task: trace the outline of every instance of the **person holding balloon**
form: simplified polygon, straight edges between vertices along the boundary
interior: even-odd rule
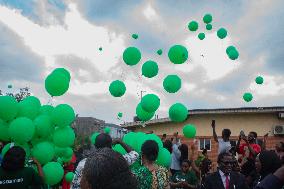
[[[43,173],[42,168],[39,162],[35,159],[33,159],[33,163],[37,166],[38,174],[33,168],[29,167],[25,167],[26,153],[24,149],[18,146],[12,146],[6,153],[3,158],[0,169],[0,188],[11,189],[31,189],[29,188],[37,189],[41,189],[43,185]]]

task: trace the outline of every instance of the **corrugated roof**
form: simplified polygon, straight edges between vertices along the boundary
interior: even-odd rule
[[[190,115],[207,114],[225,114],[244,113],[271,113],[276,112],[274,113],[280,112],[284,112],[284,106],[276,106],[272,107],[249,107],[231,108],[227,108],[207,109],[194,109],[188,110],[188,114]],[[152,124],[161,123],[171,122],[172,121],[168,118],[159,118],[161,119],[156,119],[150,120],[146,122],[139,121],[133,122],[128,122],[121,125],[121,126],[125,128],[129,127],[133,127],[141,125],[148,125]]]

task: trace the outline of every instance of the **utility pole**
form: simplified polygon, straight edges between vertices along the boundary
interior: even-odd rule
[[[142,99],[144,91],[145,92],[147,92],[142,90],[140,92],[140,102]]]

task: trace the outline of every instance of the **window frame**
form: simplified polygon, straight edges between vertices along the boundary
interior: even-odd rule
[[[205,149],[205,140],[209,140],[210,148],[211,149],[207,149],[207,151],[211,151],[212,149],[212,139],[210,138],[199,138],[198,141],[198,151],[202,151],[200,148],[200,144],[202,139],[204,142],[203,148]]]

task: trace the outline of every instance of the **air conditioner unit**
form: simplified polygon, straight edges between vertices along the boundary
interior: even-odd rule
[[[281,120],[282,119],[284,118],[284,112],[282,112],[278,114],[278,116]]]
[[[273,131],[274,135],[284,135],[284,125],[278,125],[274,127]]]

